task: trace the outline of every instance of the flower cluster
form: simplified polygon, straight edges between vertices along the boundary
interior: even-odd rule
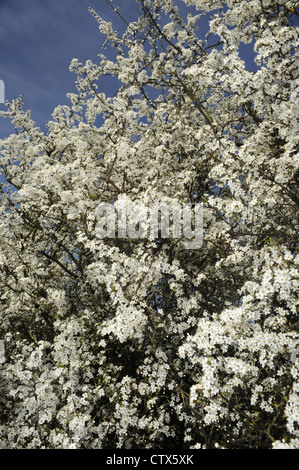
[[[12,101],[0,116],[9,118],[18,132],[0,141],[0,169],[3,181],[0,190],[0,337],[5,346],[5,362],[0,363],[0,446],[8,448],[212,448],[299,448],[298,360],[294,348],[299,343],[298,312],[299,263],[298,246],[299,137],[296,131],[298,31],[294,25],[297,14],[294,0],[262,0],[183,0],[188,12],[185,16],[174,0],[138,0],[140,15],[121,35],[94,11],[90,10],[110,46],[116,49],[113,61],[101,54],[98,62],[73,60],[70,69],[77,75],[77,93],[69,94],[70,106],[57,106],[45,134],[33,123],[20,98]],[[204,238],[202,248],[186,249],[182,239],[164,238],[98,238],[96,210],[100,203],[115,203],[121,194],[127,194],[138,212],[140,201],[153,202],[163,200],[204,205]],[[112,98],[97,86],[102,76],[116,77],[121,85]],[[252,46],[256,69],[250,70],[240,54],[242,42]],[[202,38],[197,27],[201,21],[209,21],[209,34]]]

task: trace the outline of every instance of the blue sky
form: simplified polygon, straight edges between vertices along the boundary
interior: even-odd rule
[[[76,75],[68,70],[72,58],[77,57],[83,63],[88,59],[96,61],[98,52],[100,52],[104,37],[99,31],[97,22],[88,11],[89,6],[93,7],[105,20],[114,22],[117,28],[118,18],[109,6],[105,0],[0,0],[0,78],[5,84],[5,99],[10,100],[23,94],[24,107],[31,110],[31,115],[40,127],[44,128],[44,124],[50,120],[55,106],[62,104],[69,104],[66,94],[75,90]],[[116,0],[115,4],[120,6],[126,17],[130,22],[134,19],[137,13],[135,0]],[[0,138],[5,137],[14,131],[8,120],[0,118]],[[4,110],[5,106],[0,103],[0,109]]]
[[[88,11],[89,6],[93,7],[106,21],[112,21],[116,29],[123,28],[118,17],[109,6],[105,0],[0,0],[0,78],[5,84],[5,98],[10,100],[23,94],[24,109],[30,109],[32,119],[44,130],[44,125],[51,119],[51,115],[56,105],[69,104],[66,94],[75,91],[75,74],[69,71],[69,66],[72,58],[77,57],[82,63],[88,59],[95,61],[105,38],[99,31],[97,22]],[[137,15],[137,0],[114,0],[114,5],[118,7],[128,22],[134,20]],[[0,138],[4,138],[15,130],[7,119],[0,118]],[[109,92],[109,85],[107,80],[104,91]],[[207,30],[207,23],[202,25],[204,34]],[[4,105],[0,103],[0,109],[5,109]],[[178,5],[182,5],[181,0],[177,0]]]

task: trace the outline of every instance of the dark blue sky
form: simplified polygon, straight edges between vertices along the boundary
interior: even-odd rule
[[[76,75],[68,70],[72,58],[77,57],[83,63],[88,59],[96,61],[105,37],[99,32],[98,24],[88,10],[89,5],[93,8],[107,21],[112,21],[116,29],[123,28],[118,17],[109,6],[105,0],[0,0],[0,78],[5,82],[5,98],[10,100],[23,94],[24,108],[30,109],[32,118],[43,130],[45,125],[50,119],[55,106],[70,103],[65,94],[75,91]],[[114,0],[114,5],[118,7],[128,22],[136,19],[138,6],[136,0]],[[4,138],[14,131],[12,126],[7,119],[0,118],[0,138]],[[207,22],[201,25],[203,36],[207,31]],[[104,91],[109,93],[109,82],[106,80]],[[177,0],[178,6],[183,4],[181,0]],[[0,109],[5,109],[4,105],[0,103]]]
[[[24,107],[31,110],[32,119],[41,127],[50,120],[55,106],[62,104],[69,104],[66,94],[75,90],[76,75],[68,70],[72,58],[77,57],[83,63],[88,59],[96,61],[98,52],[102,52],[101,48],[104,38],[99,31],[97,22],[88,11],[89,6],[93,7],[106,21],[113,21],[117,28],[118,18],[109,6],[105,0],[0,0],[0,78],[5,82],[5,99],[10,100],[23,94]],[[115,5],[120,6],[126,17],[130,21],[137,17],[136,0],[115,0]],[[14,130],[7,119],[0,118],[0,138],[6,137]],[[4,110],[5,106],[0,103],[0,109]]]

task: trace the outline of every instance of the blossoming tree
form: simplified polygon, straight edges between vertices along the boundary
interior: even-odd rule
[[[299,392],[296,347],[299,343],[298,324],[298,190],[299,186],[297,104],[298,77],[298,14],[293,0],[184,0],[184,13],[179,8],[182,2],[167,0],[138,0],[139,17],[120,35],[94,11],[90,10],[115,52],[114,60],[99,53],[99,63],[72,61],[70,69],[77,74],[77,93],[69,94],[70,106],[57,106],[44,134],[32,121],[20,98],[13,100],[1,114],[12,121],[17,132],[1,141],[0,160],[2,176],[0,207],[0,334],[5,346],[5,362],[0,365],[0,441],[3,448],[299,448]],[[96,209],[101,202],[113,203],[124,193],[131,201],[203,204],[203,246],[187,250],[181,238],[98,237]],[[240,43],[253,43],[256,68],[251,72],[240,55]],[[112,98],[101,89],[101,76],[117,77],[120,88]],[[209,23],[209,34],[202,38],[196,27],[205,18]],[[121,11],[115,11],[125,22]]]

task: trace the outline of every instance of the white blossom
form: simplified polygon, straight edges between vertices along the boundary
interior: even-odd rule
[[[72,60],[70,70],[75,73],[77,92],[69,94],[70,106],[56,106],[45,133],[36,126],[19,97],[11,101],[0,115],[9,118],[18,132],[1,140],[0,237],[0,338],[4,345],[5,361],[0,361],[1,379],[0,447],[8,448],[83,449],[92,448],[219,448],[298,448],[298,306],[298,188],[299,178],[296,62],[298,58],[298,30],[294,25],[295,12],[294,1],[249,0],[184,0],[185,7],[192,7],[185,16],[176,0],[137,0],[144,7],[122,36],[93,9],[89,9],[109,45],[115,49],[114,58],[99,54],[98,62]],[[146,236],[148,205],[162,201],[168,204],[204,203],[203,247],[187,250],[182,239]],[[98,208],[101,203],[110,204],[118,213],[126,208],[132,237],[118,226],[114,238],[97,236]],[[102,76],[116,77],[121,84],[114,96],[107,96],[100,86]],[[252,48],[256,67],[252,71],[240,53],[242,42]],[[209,24],[209,34],[203,38],[198,27],[203,19]]]

